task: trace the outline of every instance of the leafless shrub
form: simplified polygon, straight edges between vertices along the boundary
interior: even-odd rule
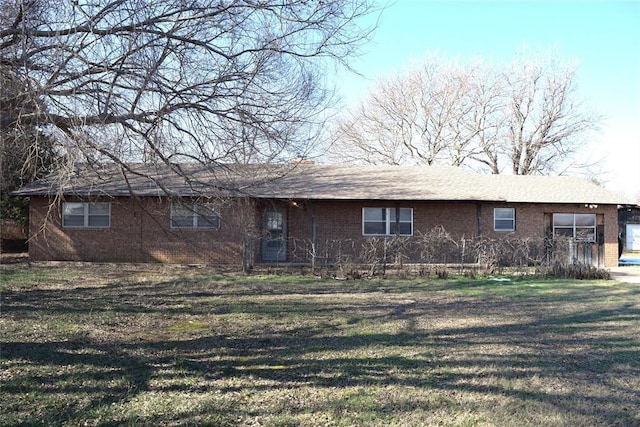
[[[438,263],[444,263],[451,262],[456,260],[459,246],[458,242],[441,226],[438,226],[433,229],[424,233],[418,231],[416,238],[416,243],[418,247],[421,262],[429,264]]]
[[[549,277],[582,280],[609,280],[611,277],[609,271],[589,265],[587,265],[580,263],[573,264],[558,262],[543,267],[540,272],[544,275]]]
[[[393,268],[394,274],[427,277],[448,278],[453,269],[457,269],[457,274],[475,278],[479,271],[484,274],[494,274],[508,268],[551,276],[581,278],[597,278],[606,276],[600,271],[592,272],[588,267],[593,243],[577,242],[567,238],[521,237],[510,235],[499,238],[476,237],[472,238],[464,237],[455,238],[441,226],[426,232],[419,232],[412,238],[395,236],[360,239],[326,239],[314,244],[310,239],[290,239],[289,244],[290,260],[297,263],[307,263],[322,270],[344,278],[384,276]]]

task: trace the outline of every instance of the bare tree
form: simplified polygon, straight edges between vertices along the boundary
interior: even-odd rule
[[[59,159],[55,142],[51,136],[38,126],[25,126],[19,129],[13,128],[4,128],[0,134],[0,221],[10,220],[21,223],[21,227],[25,227],[28,216],[28,202],[23,198],[11,197],[10,193],[22,185],[43,177],[53,170]],[[25,86],[28,83],[8,70],[0,69],[0,102],[2,102],[2,109],[8,115],[14,119],[24,114],[30,114],[43,110],[44,106],[40,100],[33,97]]]
[[[575,68],[558,66],[555,62],[538,59],[534,61],[516,61],[508,71],[502,74],[506,89],[507,112],[504,116],[504,123],[507,133],[503,143],[507,158],[511,160],[511,173],[521,175],[534,174],[557,170],[558,165],[575,153],[579,139],[585,132],[595,128],[596,119],[584,112],[579,104],[575,100]]]
[[[191,160],[210,162],[244,159],[272,161],[307,152],[331,94],[321,84],[320,74],[328,59],[344,64],[366,38],[369,30],[357,27],[357,19],[373,11],[368,0],[287,1],[273,0],[104,0],[90,1],[0,0],[0,66],[4,77],[9,71],[25,82],[25,91],[45,107],[14,114],[5,99],[1,99],[0,130],[20,130],[32,126],[47,127],[64,145],[64,151],[74,160],[140,161],[173,162]]]
[[[374,164],[397,164],[410,163],[431,165],[440,162],[446,157],[454,164],[460,164],[467,155],[466,150],[471,138],[468,127],[462,119],[469,114],[468,103],[462,101],[467,91],[467,76],[453,66],[445,68],[444,64],[433,61],[418,67],[412,67],[398,74],[379,80],[376,86],[355,110],[347,113],[338,123],[335,135],[335,148],[339,158]]]
[[[558,172],[571,160],[581,138],[596,127],[597,118],[586,112],[576,100],[574,67],[564,65],[555,58],[518,59],[506,67],[502,65],[492,66],[478,62],[466,64],[441,60],[434,56],[427,59],[423,65],[381,80],[360,105],[340,118],[332,135],[333,149],[337,159],[370,163],[399,164],[403,163],[464,165],[476,169],[485,169],[492,173],[535,174]]]

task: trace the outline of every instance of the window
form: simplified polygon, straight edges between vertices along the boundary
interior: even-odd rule
[[[581,214],[559,213],[553,213],[553,236],[565,236],[580,241],[594,242],[596,234],[596,219],[595,214]]]
[[[494,231],[515,231],[515,208],[494,208]]]
[[[171,228],[205,228],[218,229],[220,225],[220,217],[213,209],[202,204],[182,204],[172,203],[171,220]]]
[[[413,208],[363,208],[363,235],[368,236],[385,236],[394,235],[411,236],[413,233]]]
[[[110,203],[79,203],[81,202],[68,203],[64,202],[63,205],[63,227],[68,228],[106,228],[110,227]]]

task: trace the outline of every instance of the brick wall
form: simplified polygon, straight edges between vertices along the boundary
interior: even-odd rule
[[[494,239],[507,236],[522,238],[528,237],[544,238],[551,228],[551,214],[556,213],[587,213],[596,214],[598,225],[604,224],[604,258],[605,266],[612,267],[617,265],[618,251],[618,242],[617,207],[612,205],[600,206],[596,208],[575,204],[516,204],[461,202],[404,202],[397,204],[393,202],[370,202],[337,201],[327,202],[300,203],[294,208],[289,208],[289,234],[291,238],[312,239],[312,217],[315,208],[317,244],[321,245],[325,240],[353,240],[357,246],[366,240],[362,235],[362,207],[411,207],[414,211],[414,235],[418,236],[439,226],[444,228],[455,240],[464,237],[471,238],[481,236]],[[516,226],[514,232],[500,232],[494,230],[494,208],[502,207],[515,208]]]
[[[604,266],[609,267],[616,267],[618,260],[618,238],[617,207],[613,205],[586,206],[581,204],[504,204],[488,203],[482,205],[482,220],[481,225],[483,236],[494,238],[506,235],[513,235],[519,237],[543,237],[550,232],[553,213],[596,214],[596,224],[604,226]],[[516,222],[516,228],[514,232],[495,232],[493,224],[493,208],[506,207],[515,208]]]
[[[62,228],[61,205],[50,206],[47,198],[32,197],[30,209],[30,233],[29,252],[32,260],[60,260],[126,262],[161,262],[184,263],[237,264],[241,263],[241,251],[242,233],[245,228],[254,229],[253,216],[248,219],[239,210],[238,203],[221,207],[221,229],[176,229],[170,227],[170,202],[162,199],[148,198],[138,200],[129,198],[103,199],[94,199],[93,202],[109,202],[111,206],[111,227],[103,229]],[[65,201],[72,202],[81,200],[72,198]]]
[[[243,239],[252,243],[251,249],[256,260],[260,258],[261,213],[270,203],[242,200],[221,204],[219,210],[222,220],[220,230],[204,229],[182,230],[170,228],[170,202],[153,197],[140,200],[125,198],[101,200],[111,202],[111,227],[107,229],[71,229],[61,227],[61,206],[49,206],[48,199],[34,196],[31,200],[30,239],[29,252],[33,260],[126,261],[222,264],[241,264]],[[313,221],[314,215],[316,241],[339,240],[362,242],[367,239],[362,236],[362,207],[410,207],[414,209],[414,234],[426,233],[438,226],[442,227],[455,238],[482,236],[496,238],[509,235],[519,237],[544,237],[550,225],[549,220],[551,213],[596,213],[599,224],[604,224],[604,237],[605,265],[609,267],[617,265],[618,247],[617,206],[600,206],[594,209],[580,205],[552,205],[457,202],[372,202],[334,201],[318,202],[278,203],[286,212],[289,240],[311,241],[314,232]],[[497,207],[512,207],[516,209],[516,228],[514,232],[495,232],[493,225],[493,209]],[[295,248],[291,243],[288,248],[290,255]]]

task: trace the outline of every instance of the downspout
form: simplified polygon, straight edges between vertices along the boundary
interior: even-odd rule
[[[312,239],[311,246],[312,244],[311,251],[311,265],[312,273],[315,273],[316,266],[317,248],[317,209],[316,204],[312,201],[310,201],[312,214]]]
[[[480,239],[482,236],[482,221],[481,223],[482,217],[482,207],[480,203],[476,203],[476,210],[477,230],[477,234]]]

